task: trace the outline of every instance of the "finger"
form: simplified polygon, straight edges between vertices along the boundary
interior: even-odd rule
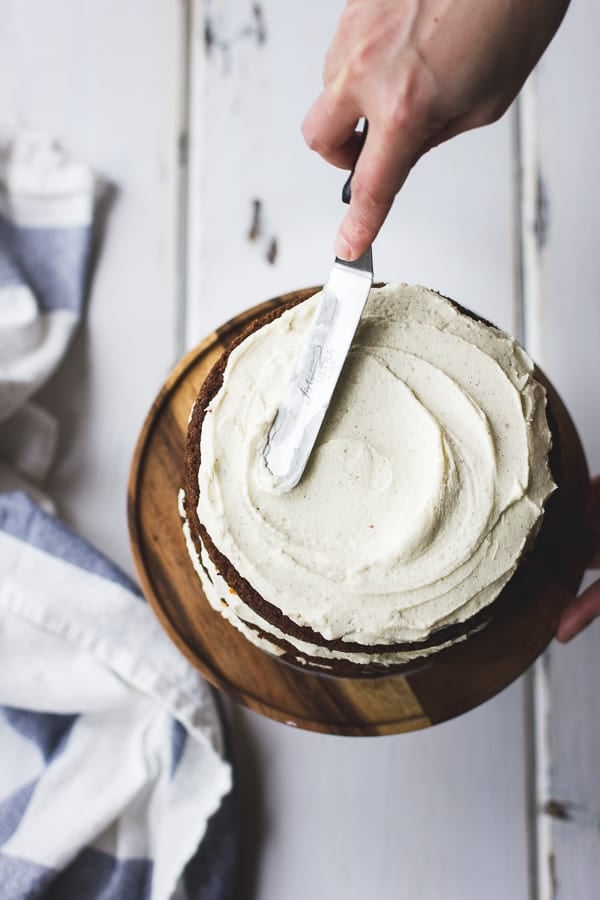
[[[412,133],[410,142],[405,135],[392,134],[384,128],[379,128],[370,121],[369,132],[356,166],[352,181],[352,197],[349,209],[341,225],[336,238],[335,251],[338,257],[349,260],[357,259],[373,241],[380,229],[391,207],[395,197],[404,182],[418,155],[423,142]]]
[[[600,568],[600,476],[596,476],[592,479],[591,486],[590,499],[586,511],[586,520],[591,533],[592,541],[592,556],[589,563],[590,568]]]
[[[351,170],[354,166],[362,146],[362,140],[358,131],[353,131],[352,136],[342,145],[334,151],[331,152],[331,157],[328,161],[333,165],[340,169]]]
[[[308,112],[302,124],[302,132],[305,140],[309,147],[330,163],[341,168],[351,169],[358,151],[359,140],[354,132],[361,115],[353,99],[331,86],[323,91]]]
[[[600,581],[597,581],[587,589],[566,608],[560,620],[557,633],[557,639],[564,643],[570,640],[592,622],[600,613]]]
[[[596,475],[591,480],[591,486],[589,500],[587,510],[587,517],[590,525],[595,526],[600,530],[600,475]]]

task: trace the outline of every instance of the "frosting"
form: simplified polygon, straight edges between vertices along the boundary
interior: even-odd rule
[[[432,650],[428,648],[409,651],[373,652],[339,651],[299,639],[284,632],[263,619],[239,598],[219,573],[203,545],[199,556],[191,536],[187,520],[183,527],[187,549],[202,584],[205,595],[210,605],[247,638],[262,649],[280,657],[286,651],[280,642],[288,645],[288,650],[298,663],[305,663],[309,659],[312,666],[316,665],[324,669],[331,668],[333,664],[343,661],[363,666],[373,666],[406,665],[430,654]],[[464,639],[466,635],[437,644],[434,649],[438,650]]]
[[[252,334],[230,354],[222,384],[202,421],[198,516],[216,546],[253,588],[297,626],[307,626],[325,639],[375,648],[381,664],[404,661],[425,651],[387,653],[379,646],[424,641],[442,627],[467,621],[493,601],[514,572],[525,549],[541,522],[544,502],[554,487],[547,464],[551,438],[546,420],[544,388],[534,379],[531,359],[507,334],[468,317],[439,295],[422,287],[399,285],[373,289],[313,454],[301,482],[285,495],[272,492],[261,452],[320,295],[300,304]],[[210,601],[254,642],[292,640],[237,597],[223,597],[222,579],[205,552],[197,565]],[[301,654],[364,662],[356,648],[347,652],[296,639],[291,641]]]

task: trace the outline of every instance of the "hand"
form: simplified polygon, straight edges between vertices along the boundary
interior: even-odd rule
[[[600,615],[600,580],[598,580],[568,605],[561,617],[556,638],[562,642],[566,642],[579,633],[595,618]],[[588,512],[589,525],[595,538],[594,550],[590,564],[590,568],[600,568],[600,476],[596,476],[592,481],[592,492]]]
[[[368,0],[348,0],[324,65],[324,90],[306,116],[302,130],[308,145],[333,165],[350,170],[359,149],[354,127],[363,115],[369,120],[369,133],[352,179],[352,202],[336,238],[336,254],[343,259],[356,259],[375,238],[412,166],[430,148],[462,132],[495,121],[505,112],[555,33],[568,6],[569,0]]]

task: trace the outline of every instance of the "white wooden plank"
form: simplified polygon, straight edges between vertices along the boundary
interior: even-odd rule
[[[244,861],[240,882],[239,900],[294,900],[301,897],[392,898],[529,898],[529,771],[525,717],[525,686],[522,680],[500,696],[467,716],[422,733],[379,739],[335,738],[288,729],[232,705],[242,771]],[[334,232],[343,213],[340,198],[343,176],[305,148],[300,132],[301,119],[320,89],[321,62],[343,4],[337,0],[291,6],[270,0],[260,3],[260,31],[251,2],[197,0],[193,5],[190,111],[190,180],[187,344],[191,344],[241,309],[275,294],[323,281],[332,262]],[[431,153],[414,170],[374,248],[376,275],[379,279],[418,281],[439,289],[512,331],[514,316],[513,177],[511,120],[506,118],[496,126],[463,136]],[[254,240],[249,237],[255,200],[261,200],[260,226]],[[276,260],[267,261],[271,240],[278,242]]]
[[[598,81],[599,65],[596,44],[600,26],[600,10],[591,0],[583,0],[571,7],[561,31],[538,69],[536,122],[540,163],[539,183],[543,192],[538,207],[546,220],[538,242],[537,277],[539,281],[537,339],[540,349],[540,361],[561,393],[578,426],[592,471],[600,469],[600,428],[597,389],[600,373],[597,343],[600,330],[600,305],[596,294],[599,275],[597,239],[600,227],[600,174],[597,163],[598,101],[594,86]],[[547,654],[539,677],[538,701],[546,706],[546,721],[541,723],[546,741],[540,755],[546,770],[539,777],[540,857],[540,899],[588,900],[596,895],[600,881],[600,786],[597,776],[597,762],[600,755],[600,703],[596,689],[600,679],[599,623],[595,623],[587,632],[565,648],[555,644]]]
[[[135,441],[148,407],[175,358],[178,168],[177,145],[180,112],[181,6],[166,0],[149,4],[143,0],[104,0],[92,3],[64,0],[41,3],[30,0],[0,0],[0,110],[51,134],[113,185],[114,195],[90,300],[88,321],[59,372],[42,395],[42,402],[57,414],[61,423],[60,457],[48,487],[66,518],[126,568],[131,569],[125,514],[126,481]]]
[[[242,804],[246,806],[245,847],[238,900],[303,900],[308,896],[392,900],[405,896],[419,900],[463,900],[470,896],[498,900],[529,898],[527,864],[528,827],[524,799],[526,784],[516,711],[521,707],[521,685],[517,684],[493,701],[456,720],[426,731],[386,738],[337,738],[295,731],[238,709],[235,713],[236,734],[242,745]]]

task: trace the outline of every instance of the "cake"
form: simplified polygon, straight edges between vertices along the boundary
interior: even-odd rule
[[[298,666],[342,676],[369,675],[415,667],[484,627],[493,616],[518,569],[531,550],[542,523],[545,503],[555,487],[549,464],[552,433],[548,423],[545,390],[536,378],[532,360],[513,338],[435,292],[419,286],[389,285],[372,289],[335,394],[303,478],[291,492],[278,493],[262,456],[267,436],[321,293],[294,305],[284,305],[256,321],[218,360],[199,391],[189,422],[180,510],[188,553],[200,579],[198,603],[207,603],[256,646]]]

